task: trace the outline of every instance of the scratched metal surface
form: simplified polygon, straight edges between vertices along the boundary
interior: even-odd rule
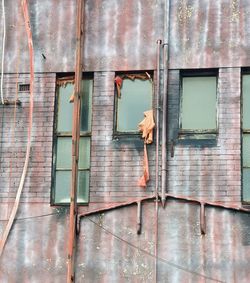
[[[142,0],[138,1],[128,0],[118,1],[116,0],[100,1],[85,0],[85,12],[85,31],[84,70],[90,71],[99,70],[153,69],[155,65],[155,55],[156,41],[162,34],[162,25],[163,7],[164,0]],[[76,1],[70,0],[46,0],[42,1],[36,0],[30,0],[29,7],[35,54],[35,72],[67,72],[74,71],[76,19]],[[23,22],[21,6],[16,4],[16,0],[6,1],[6,23],[7,29],[5,63],[5,72],[12,73],[15,68],[17,61],[20,60],[20,72],[29,72],[29,67],[27,41]]]
[[[177,0],[171,1],[170,36],[170,68],[174,69],[185,68],[202,68],[230,66],[250,66],[249,50],[250,46],[250,24],[248,20],[250,12],[249,0],[223,0],[219,1],[199,0]],[[115,0],[85,0],[85,45],[83,62],[85,71],[155,69],[156,45],[156,39],[163,38],[164,22],[164,0],[142,0],[138,1],[128,0],[119,1]],[[29,1],[35,53],[35,71],[40,72],[68,72],[74,70],[76,6],[74,0],[47,0],[41,1],[35,0]],[[6,44],[5,71],[12,73],[20,57],[20,73],[29,71],[27,42],[21,12],[20,1],[10,0],[6,2],[7,33]]]
[[[166,283],[193,282],[234,282],[247,283],[250,279],[250,215],[221,209],[206,208],[207,230],[206,237],[200,234],[199,206],[175,201],[168,201],[164,211],[160,206],[159,215],[158,282]],[[154,282],[154,202],[142,204],[142,235],[136,236],[136,205],[92,216],[82,220],[80,233],[77,244],[76,273],[76,282],[94,282],[98,283],[115,282]],[[19,216],[19,219],[31,214],[33,218],[17,220],[12,231],[1,261],[0,282],[65,282],[67,259],[67,245],[68,219],[66,211],[49,211],[56,214],[39,217],[39,209],[27,204]],[[45,214],[46,208],[44,208],[41,214]],[[2,227],[4,222],[0,222]]]

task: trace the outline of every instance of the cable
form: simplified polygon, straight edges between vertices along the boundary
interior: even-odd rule
[[[106,232],[106,233],[111,235],[118,240],[124,243],[133,248],[138,250],[147,255],[150,257],[155,258],[158,260],[166,264],[181,270],[183,271],[209,280],[220,283],[224,283],[224,282],[207,276],[187,269],[174,263],[172,263],[158,256],[156,258],[155,255],[135,245],[120,237],[116,235],[93,220],[88,217],[86,217],[87,219],[98,227]]]
[[[27,35],[28,39],[29,50],[30,60],[30,97],[29,118],[29,122],[26,152],[25,161],[20,181],[16,196],[14,205],[12,209],[11,214],[6,227],[4,231],[2,239],[0,243],[0,257],[1,257],[3,250],[13,223],[19,206],[21,194],[23,189],[25,179],[27,172],[30,154],[31,148],[31,135],[33,120],[33,100],[34,78],[34,54],[32,36],[29,17],[27,0],[23,0],[22,3],[23,12],[26,30]]]
[[[3,33],[2,50],[2,54],[1,71],[1,103],[4,104],[3,89],[3,83],[4,69],[4,65],[5,49],[6,32],[6,27],[5,10],[5,2],[6,1],[2,0],[2,9],[3,25]]]

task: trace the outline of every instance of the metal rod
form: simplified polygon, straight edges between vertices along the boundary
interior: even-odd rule
[[[156,122],[155,120],[156,128],[156,155],[155,160],[156,158],[155,165],[155,171],[156,169],[155,178],[155,229],[155,282],[157,282],[157,269],[158,262],[157,264],[158,250],[158,213],[159,185],[159,106],[160,86],[160,67],[161,47],[162,42],[159,38],[157,41],[157,57],[156,59],[157,63],[157,67],[156,88]]]
[[[80,128],[80,107],[81,99],[80,101],[82,74],[82,58],[83,18],[83,13],[84,1],[80,0],[77,0],[77,4],[76,43],[76,51],[75,74],[74,99],[73,112],[72,139],[72,175],[71,182],[70,205],[69,234],[68,243],[68,262],[67,279],[67,283],[73,282],[75,281],[74,268],[75,255],[76,235],[77,204],[77,191],[78,169],[79,148]]]
[[[138,235],[141,234],[141,201],[138,201],[137,204],[137,233]]]
[[[201,203],[204,203],[204,205],[208,206],[221,208],[236,211],[248,213],[250,213],[250,209],[244,208],[239,206],[225,205],[221,203],[213,202],[211,202],[199,199],[178,195],[168,194],[167,192],[166,196],[166,200],[168,199],[172,199],[194,203],[201,205]],[[139,201],[143,202],[144,201],[151,200],[155,200],[155,196],[150,196],[144,198],[138,199],[134,199],[130,201],[113,205],[108,206],[103,208],[97,209],[90,211],[85,212],[78,215],[79,218],[92,215],[99,213],[116,209],[123,207],[129,206],[133,204],[135,204]]]
[[[78,216],[79,218],[91,215],[98,213],[112,210],[118,208],[129,206],[135,204],[139,202],[142,202],[148,200],[154,200],[155,198],[154,194],[153,197],[151,194],[151,196],[138,199],[134,199],[127,202],[111,205],[108,206],[103,208],[97,209],[83,213],[79,214]]]
[[[168,113],[168,77],[168,65],[169,57],[168,53],[169,39],[169,27],[170,5],[169,0],[165,0],[165,12],[164,29],[164,33],[163,56],[163,64],[164,70],[163,77],[164,75],[163,82],[163,99],[162,106],[163,110],[162,115],[162,161],[161,184],[161,199],[162,205],[164,208],[166,200],[165,195],[167,191],[167,143],[168,137],[167,139],[168,123],[167,119]]]
[[[205,211],[205,207],[204,203],[200,203],[200,226],[201,234],[204,235],[206,234],[206,220]]]

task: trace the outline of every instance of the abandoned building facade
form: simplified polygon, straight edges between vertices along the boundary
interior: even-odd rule
[[[74,264],[74,282],[250,282],[250,216],[248,210],[250,197],[250,0],[244,0],[94,0],[82,0],[83,6],[82,83],[79,134],[78,186],[77,191],[78,209]],[[74,77],[76,56],[77,0],[27,0],[34,53],[34,84],[31,84],[30,53],[22,1],[8,0],[1,9],[3,26],[0,31],[2,41],[1,59],[3,63],[1,76],[0,135],[0,232],[3,236],[12,211],[23,174],[30,136],[29,161],[18,208],[0,259],[0,282],[66,282],[68,264],[69,212],[72,165],[72,126],[74,107]],[[137,125],[146,117],[146,130],[150,137],[143,139]],[[31,102],[31,87],[33,91],[33,102]]]

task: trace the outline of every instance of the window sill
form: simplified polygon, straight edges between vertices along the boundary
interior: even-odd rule
[[[208,146],[213,147],[217,145],[217,142],[218,132],[215,130],[211,131],[179,131],[178,136],[178,144],[184,145],[197,146]]]

